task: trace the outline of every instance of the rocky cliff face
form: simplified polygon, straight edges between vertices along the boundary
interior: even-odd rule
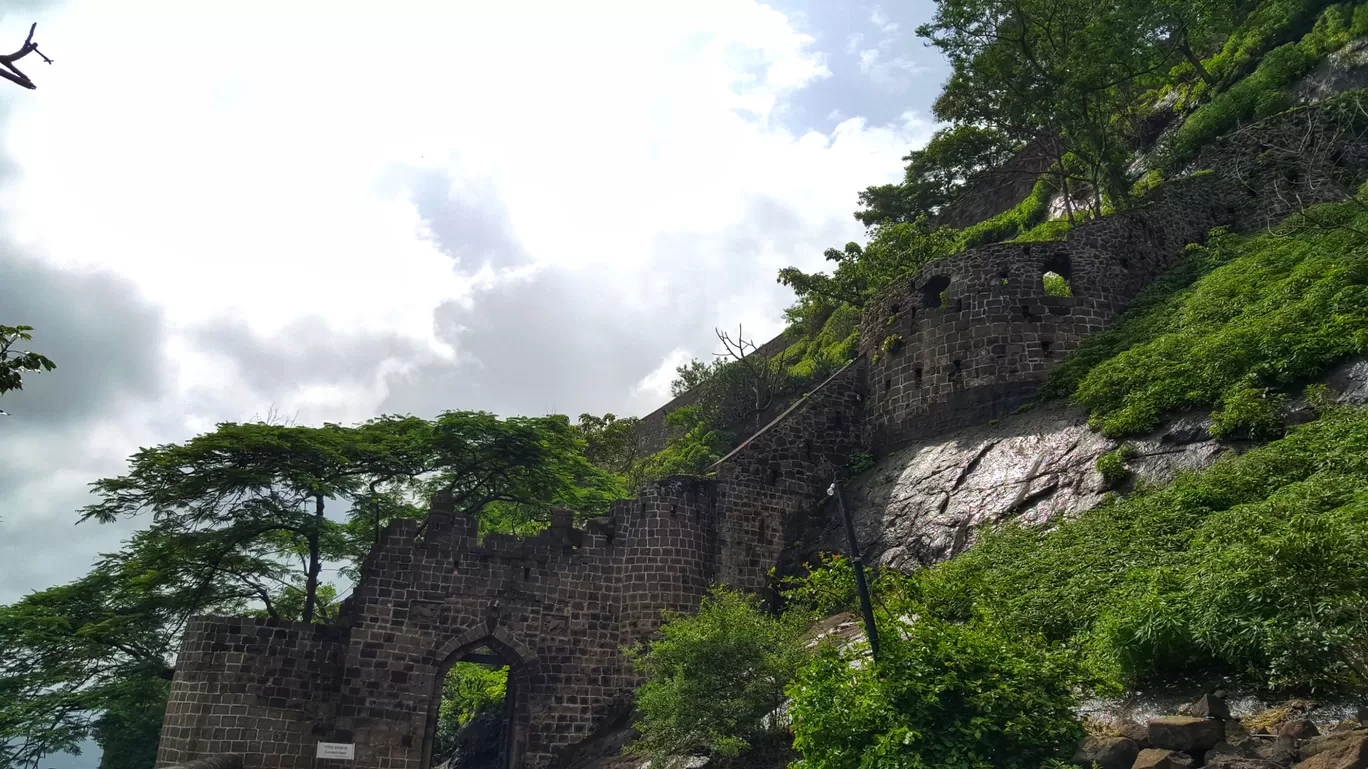
[[[975,526],[1015,520],[1037,523],[1080,513],[1099,504],[1106,492],[1131,490],[1138,483],[1166,483],[1182,471],[1204,468],[1224,455],[1241,451],[1254,444],[1240,441],[1216,441],[1208,438],[1206,414],[1197,413],[1179,416],[1149,435],[1127,441],[1136,451],[1127,464],[1132,476],[1117,487],[1110,487],[1096,468],[1097,459],[1120,444],[1088,429],[1084,411],[1066,404],[1053,404],[1007,417],[998,423],[972,427],[918,442],[884,456],[845,491],[866,560],[906,571],[950,558],[970,546]],[[819,551],[847,552],[845,537],[832,507],[810,520],[795,522],[802,533],[786,555],[790,565],[812,558]],[[1368,359],[1360,358],[1338,367],[1323,379],[1343,404],[1368,404]],[[1303,404],[1293,404],[1292,422],[1310,416]]]

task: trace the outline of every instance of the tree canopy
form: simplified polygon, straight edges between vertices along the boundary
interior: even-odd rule
[[[18,350],[13,348],[17,343],[31,340],[33,327],[24,325],[14,326],[0,325],[0,395],[23,388],[24,374],[55,370],[55,363],[42,354],[29,350]]]
[[[141,449],[131,457],[127,474],[92,483],[97,500],[80,511],[81,521],[111,522],[145,515],[151,519],[116,553],[104,555],[88,575],[71,583],[37,592],[0,611],[0,767],[34,767],[44,755],[71,749],[92,735],[106,750],[106,769],[145,767],[155,752],[175,645],[189,616],[208,613],[257,614],[286,620],[327,621],[337,619],[337,589],[322,578],[326,563],[340,565],[341,576],[353,578],[386,524],[397,517],[422,517],[432,492],[450,490],[459,511],[481,518],[481,530],[528,531],[545,524],[551,506],[573,506],[583,517],[599,514],[624,493],[625,480],[600,466],[623,462],[632,421],[592,417],[575,426],[564,416],[500,418],[482,411],[448,411],[433,419],[387,416],[356,425],[295,426],[260,423],[222,423],[213,431],[182,442]]]

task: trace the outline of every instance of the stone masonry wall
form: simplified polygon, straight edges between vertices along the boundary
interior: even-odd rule
[[[758,591],[765,589],[768,570],[776,564],[786,541],[786,523],[792,515],[806,513],[823,499],[824,490],[854,452],[865,447],[865,364],[859,359],[844,368],[717,464],[720,556],[720,582],[743,590]]]
[[[259,619],[202,617],[188,623],[176,661],[176,670],[157,759],[158,767],[210,756],[232,753],[243,757],[244,766],[304,767],[327,766],[332,762],[314,760],[314,741],[349,737],[319,726],[335,716],[339,677],[347,639],[345,629]]]
[[[336,626],[218,617],[195,618],[187,627],[178,658],[157,761],[159,768],[216,756],[241,755],[245,769],[428,769],[444,676],[452,663],[487,648],[509,666],[510,737],[505,753],[510,769],[545,769],[629,705],[638,677],[620,650],[655,633],[665,611],[691,612],[712,582],[762,592],[798,516],[808,516],[824,499],[824,489],[858,449],[894,447],[914,437],[1002,415],[1033,397],[1049,366],[1115,318],[1142,287],[1217,223],[1254,228],[1287,212],[1288,200],[1318,201],[1343,193],[1324,180],[1368,171],[1368,146],[1342,139],[1312,111],[1301,111],[1236,134],[1217,145],[1200,161],[1213,171],[1166,184],[1145,206],[1079,226],[1062,242],[989,245],[934,263],[875,297],[862,317],[862,354],[715,465],[715,480],[668,478],[579,531],[570,511],[553,511],[551,528],[526,541],[496,534],[479,541],[476,520],[453,511],[450,495],[437,495],[425,521],[398,520],[386,528]],[[1310,137],[1317,143],[1341,141],[1334,154],[1268,152]],[[1073,297],[1045,297],[1041,277],[1048,270],[1069,278]],[[316,759],[320,741],[355,744],[354,761]]]
[[[861,352],[869,358],[869,430],[872,445],[879,450],[892,449],[924,436],[1001,417],[1032,399],[1051,365],[1076,349],[1083,338],[1110,325],[1147,283],[1181,259],[1186,244],[1203,242],[1213,226],[1258,229],[1289,214],[1293,206],[1336,200],[1347,190],[1340,177],[1352,178],[1368,169],[1368,147],[1361,139],[1349,141],[1342,129],[1314,108],[1281,115],[1225,138],[1198,160],[1199,172],[1164,185],[1142,206],[1079,225],[1060,242],[1004,243],[982,247],[932,263],[907,280],[890,286],[866,306],[861,325]],[[1041,276],[1049,270],[1069,279],[1072,297],[1046,297]],[[1317,147],[1324,152],[1268,152],[1270,148]]]

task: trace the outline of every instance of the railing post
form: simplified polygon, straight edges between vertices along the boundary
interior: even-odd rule
[[[877,664],[879,653],[878,636],[868,587],[852,518],[844,505],[843,494],[838,481],[833,481],[827,491],[828,495],[836,498],[838,508],[843,520],[847,536],[851,562],[854,569],[857,589],[860,601],[866,635],[870,645],[872,658]]]

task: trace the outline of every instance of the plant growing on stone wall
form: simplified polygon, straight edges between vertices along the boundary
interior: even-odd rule
[[[848,466],[848,472],[850,477],[856,477],[866,472],[874,467],[876,463],[876,459],[872,453],[867,451],[858,451],[851,454]]]
[[[791,620],[767,614],[754,597],[717,586],[705,596],[696,615],[676,615],[664,624],[657,639],[627,652],[646,680],[636,692],[638,739],[629,745],[628,751],[657,759],[700,752],[735,757],[770,734],[788,732],[787,720],[782,711],[784,689],[806,654],[799,639],[800,626]]]
[[[883,351],[889,354],[893,354],[899,351],[903,348],[905,341],[901,335],[897,334],[891,334],[884,339],[880,346]]]

